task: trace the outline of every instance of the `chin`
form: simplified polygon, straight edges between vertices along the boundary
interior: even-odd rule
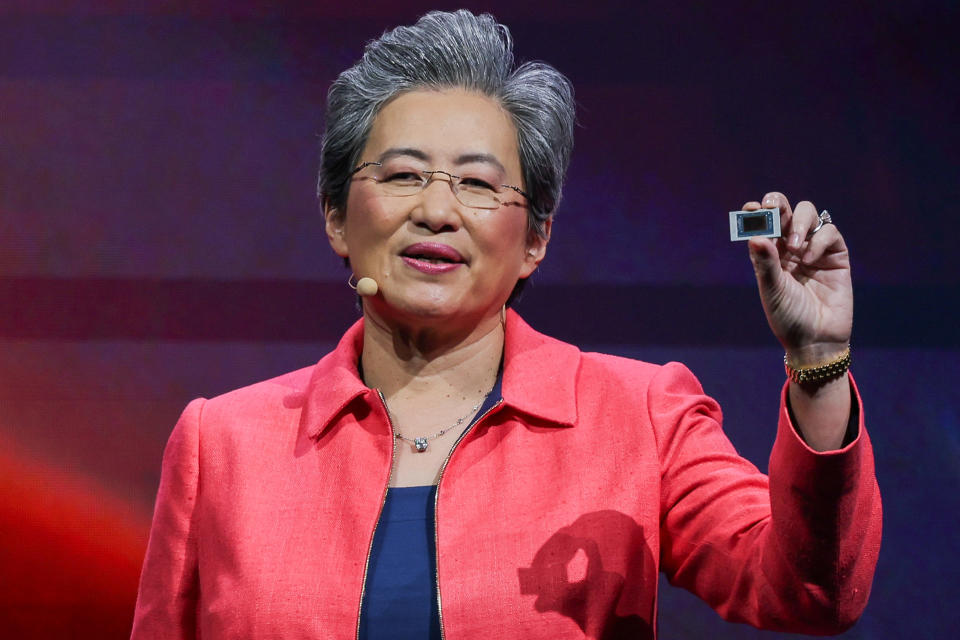
[[[448,317],[457,313],[460,307],[447,295],[442,295],[435,291],[405,291],[401,293],[385,291],[383,297],[379,302],[383,306],[382,311],[389,316],[397,314],[410,317],[437,318]]]
[[[442,289],[438,291],[435,286],[425,291],[409,291],[401,296],[394,296],[386,295],[384,313],[391,315],[398,315],[410,320],[431,323],[442,321],[454,321],[458,318],[465,319],[482,314],[481,310],[473,305],[464,305],[463,296],[456,295],[451,297],[450,292]]]

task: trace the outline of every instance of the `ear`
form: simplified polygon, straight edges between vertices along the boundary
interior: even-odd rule
[[[544,258],[551,235],[553,219],[551,215],[543,224],[543,235],[539,234],[534,230],[529,230],[525,250],[524,265],[521,271],[520,278],[527,278],[533,273]]]
[[[338,209],[331,206],[329,202],[325,202],[323,206],[325,221],[325,229],[328,240],[335,253],[342,258],[347,258],[349,255],[345,235],[345,214]]]

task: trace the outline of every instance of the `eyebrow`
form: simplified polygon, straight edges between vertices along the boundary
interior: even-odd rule
[[[471,163],[481,163],[490,164],[496,167],[502,174],[506,174],[506,170],[502,163],[492,154],[482,153],[473,153],[471,154],[464,154],[455,158],[455,164],[458,166]]]
[[[386,150],[379,156],[378,161],[382,162],[395,157],[402,156],[409,156],[424,161],[429,161],[429,155],[419,149],[406,147],[408,148],[391,148]]]
[[[458,156],[454,161],[455,166],[461,166],[465,164],[476,163],[481,163],[493,165],[502,174],[506,174],[506,170],[503,164],[494,155],[486,153],[469,153]],[[430,155],[419,149],[410,147],[392,148],[388,149],[381,154],[378,161],[383,162],[392,158],[402,156],[408,156],[425,162],[430,161]]]

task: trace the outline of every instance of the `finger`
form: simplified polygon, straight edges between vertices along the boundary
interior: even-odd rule
[[[744,203],[740,210],[747,211],[754,211],[761,208],[760,202],[756,201],[751,201]]]
[[[766,193],[762,199],[763,206],[769,208],[779,208],[781,213],[781,218],[782,224],[788,223],[790,218],[794,213],[786,196],[779,192],[774,191]]]
[[[788,241],[787,245],[790,251],[799,255],[808,235],[819,221],[816,209],[810,201],[801,201],[797,206],[787,232]]]
[[[771,291],[778,287],[783,274],[782,268],[776,247],[771,240],[764,238],[751,238],[748,242],[750,257],[753,264],[756,277],[761,291]]]
[[[776,208],[780,210],[780,224],[783,235],[789,227],[793,216],[793,211],[789,202],[785,195],[780,192],[772,191],[765,194],[761,200],[763,207],[770,208]],[[781,240],[776,244],[782,252],[786,244],[786,237],[784,234]]]
[[[824,225],[816,232],[812,235],[802,256],[802,262],[807,265],[815,263],[822,258],[827,251],[837,252],[846,250],[845,243],[836,226],[830,223]]]

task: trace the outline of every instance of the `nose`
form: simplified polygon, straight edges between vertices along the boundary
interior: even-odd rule
[[[415,224],[428,228],[433,232],[454,231],[458,229],[462,221],[460,216],[462,206],[455,196],[453,190],[453,179],[450,173],[442,171],[437,171],[430,174],[429,180],[417,198],[417,204],[411,212],[411,218]]]

